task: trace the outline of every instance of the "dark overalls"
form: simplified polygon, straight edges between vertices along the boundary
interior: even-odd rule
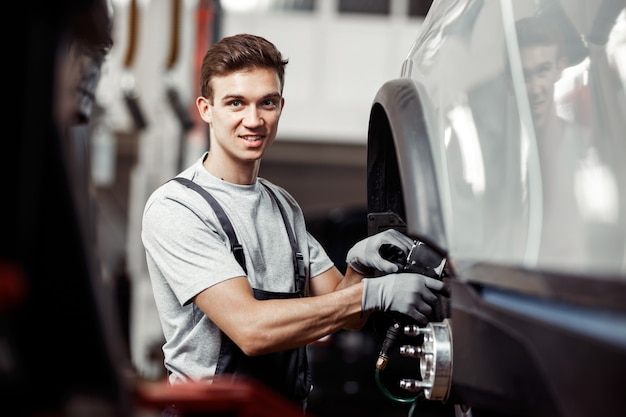
[[[222,340],[216,373],[253,378],[298,404],[305,410],[306,401],[312,387],[307,355],[306,346],[288,350],[253,357],[245,355],[241,350],[226,334],[222,332]],[[305,296],[306,275],[302,256],[299,252],[294,233],[288,222],[283,206],[270,188],[265,186],[278,205],[292,246],[295,286],[295,292],[272,292],[253,288],[254,298],[259,300],[297,298]],[[243,251],[243,247],[239,243],[231,223],[219,203],[204,189],[192,181],[176,176],[175,180],[200,193],[215,211],[219,220],[231,243],[231,249],[238,262],[247,273]]]

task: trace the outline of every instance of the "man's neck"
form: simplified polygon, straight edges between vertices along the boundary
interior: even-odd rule
[[[216,177],[233,184],[244,185],[249,185],[254,184],[258,175],[260,164],[260,160],[253,161],[249,161],[249,163],[234,163],[229,159],[225,157],[220,157],[210,152],[209,152],[203,163],[204,168],[211,174]]]
[[[544,124],[541,129],[537,129],[537,140],[541,149],[548,153],[556,151],[560,147],[563,140],[563,133],[565,121],[556,114],[556,109],[553,107]]]

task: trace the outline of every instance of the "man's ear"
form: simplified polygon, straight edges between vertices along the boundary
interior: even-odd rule
[[[209,102],[208,99],[200,95],[196,100],[196,104],[199,114],[203,121],[204,121],[210,125],[212,124],[212,107]]]

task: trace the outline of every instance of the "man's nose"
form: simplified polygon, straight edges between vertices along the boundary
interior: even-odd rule
[[[540,93],[542,88],[542,84],[540,80],[537,76],[532,75],[528,77],[527,82],[527,88],[529,95],[535,95]]]
[[[250,106],[246,111],[244,118],[244,125],[248,127],[254,127],[259,126],[263,124],[263,120],[261,114],[256,106]]]

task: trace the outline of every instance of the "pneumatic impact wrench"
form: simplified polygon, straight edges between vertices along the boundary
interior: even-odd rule
[[[407,256],[396,247],[391,245],[383,245],[380,250],[381,255],[387,259],[399,265],[399,272],[405,272],[418,273],[436,279],[442,279],[446,262],[446,258],[442,256],[426,244],[418,240],[414,240],[413,244]],[[389,357],[390,352],[402,331],[404,323],[394,320],[388,329],[379,354],[376,364],[377,369],[382,370],[386,367]],[[436,319],[441,320],[443,315],[441,308],[441,302],[438,302],[431,316]]]

